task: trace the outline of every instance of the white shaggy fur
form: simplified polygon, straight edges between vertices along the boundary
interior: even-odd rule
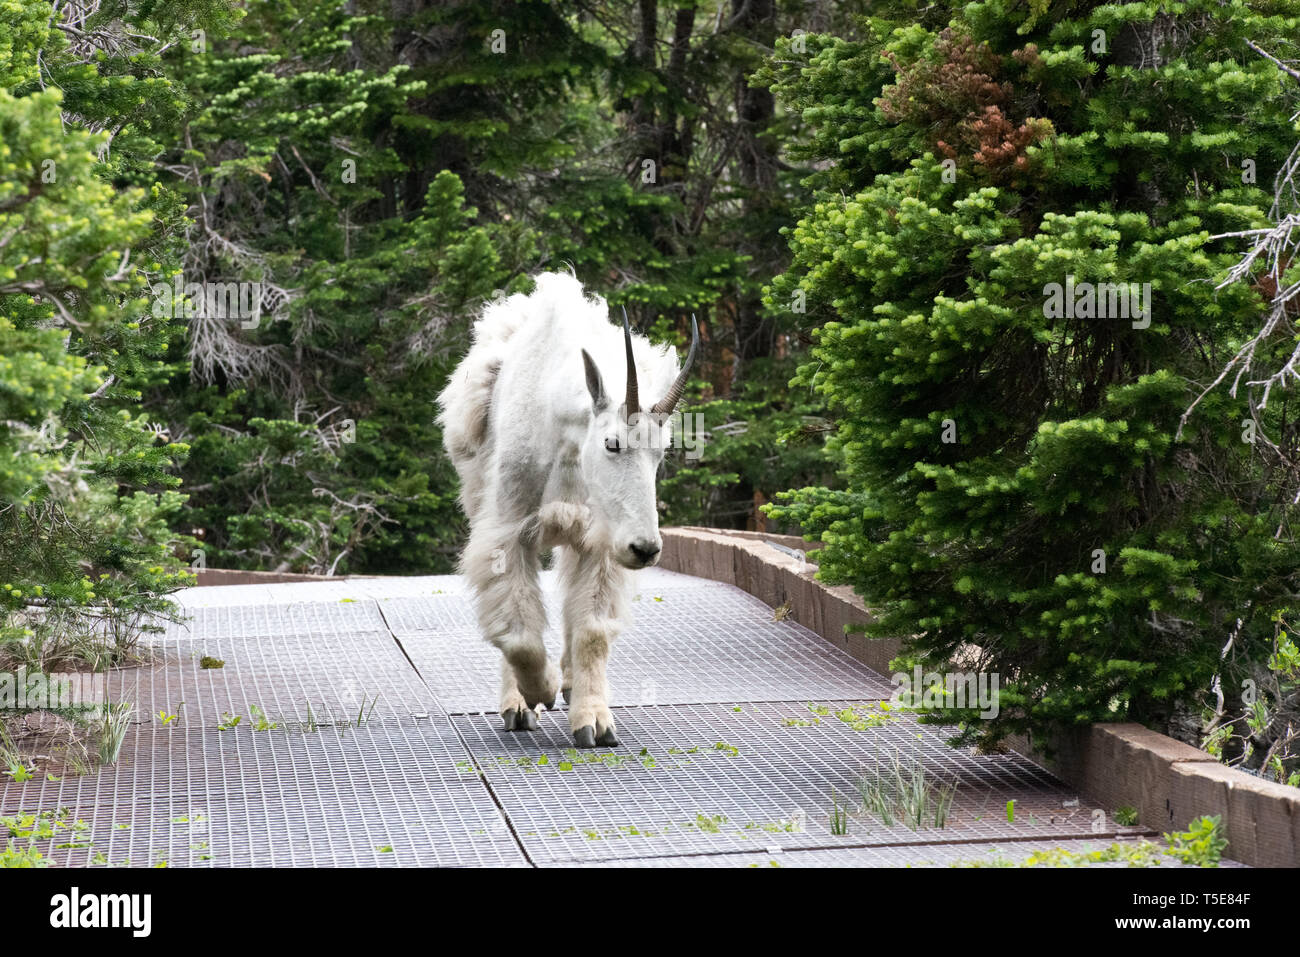
[[[470,522],[470,536],[460,564],[476,591],[478,620],[484,637],[503,652],[500,710],[509,730],[536,728],[534,707],[552,707],[561,684],[570,703],[570,725],[580,745],[617,743],[606,683],[606,660],[626,613],[631,569],[655,563],[660,546],[654,478],[671,435],[657,416],[640,415],[630,427],[620,410],[627,380],[624,332],[610,323],[604,299],[585,296],[578,279],[562,272],[537,276],[535,292],[489,303],[473,328],[473,344],[439,398],[445,445],[461,479],[461,501]],[[538,579],[539,552],[554,546],[563,596],[563,672],[548,660],[543,640],[546,620]],[[678,374],[676,352],[635,335],[632,340],[640,396],[653,401],[664,395]],[[586,372],[581,351],[587,351],[599,376],[594,386]]]

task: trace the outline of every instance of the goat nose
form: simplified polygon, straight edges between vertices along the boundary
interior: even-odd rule
[[[648,563],[660,552],[660,546],[654,542],[644,541],[630,543],[629,547],[633,554],[644,564]]]

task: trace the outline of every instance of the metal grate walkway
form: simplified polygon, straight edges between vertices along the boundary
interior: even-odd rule
[[[63,823],[40,849],[59,865],[202,866],[334,865],[945,866],[961,861],[1021,861],[1037,849],[1094,849],[1147,833],[1106,821],[1096,834],[1093,811],[1051,775],[1019,754],[983,755],[947,746],[941,732],[879,706],[893,691],[887,680],[792,621],[776,621],[769,607],[731,586],[652,569],[640,572],[631,625],[613,649],[610,676],[621,747],[575,752],[563,711],[544,715],[535,734],[504,734],[496,709],[497,653],[477,637],[465,584],[453,576],[194,588],[178,596],[191,620],[168,628],[151,646],[152,663],[112,674],[111,695],[137,705],[118,765],[83,776],[0,786],[0,815],[47,811]],[[831,833],[832,801],[851,799],[862,773],[896,756],[922,762],[932,779],[957,784],[947,827],[916,831],[863,816],[850,818],[847,834]],[[222,659],[224,668],[201,668],[203,657]],[[553,627],[547,643],[558,656],[560,638]],[[553,578],[543,575],[553,605]]]

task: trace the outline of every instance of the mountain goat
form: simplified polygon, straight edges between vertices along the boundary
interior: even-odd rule
[[[656,564],[662,546],[656,507],[656,474],[672,435],[669,419],[680,399],[698,348],[698,330],[692,318],[692,344],[680,372],[674,348],[652,346],[645,338],[610,324],[604,299],[586,296],[577,278],[560,272],[538,275],[534,293],[491,302],[473,328],[473,344],[439,398],[444,444],[461,480],[461,502],[470,523],[470,537],[461,557],[461,570],[475,589],[478,621],[484,637],[503,652],[499,709],[506,731],[536,730],[538,704],[551,708],[561,687],[569,706],[569,724],[578,748],[618,744],[606,677],[606,659],[626,615],[632,570]],[[547,620],[538,578],[541,551],[553,547],[563,596],[564,647],[560,670],[548,659],[543,637]],[[644,410],[641,394],[660,397]]]

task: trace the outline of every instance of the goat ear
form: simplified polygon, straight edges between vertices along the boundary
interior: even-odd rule
[[[601,375],[594,361],[585,349],[581,350],[585,368],[586,384],[593,403],[593,407],[597,410],[603,409],[608,403],[608,399]]]

